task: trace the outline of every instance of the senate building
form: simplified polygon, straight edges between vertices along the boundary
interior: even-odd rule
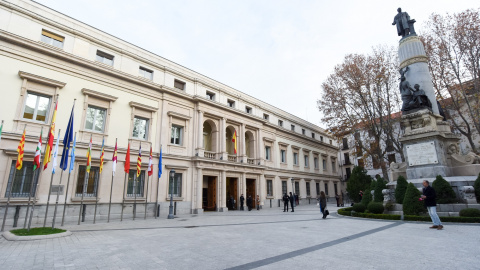
[[[58,203],[57,220],[65,213],[65,222],[72,224],[78,222],[80,205],[85,205],[82,220],[106,220],[111,205],[110,219],[131,218],[135,207],[137,217],[167,217],[171,196],[175,206],[175,214],[201,214],[207,211],[227,212],[240,210],[240,196],[259,198],[261,208],[279,207],[283,193],[295,192],[301,204],[316,203],[315,198],[323,190],[330,199],[345,189],[340,173],[338,158],[339,149],[336,141],[326,130],[265,102],[190,69],[37,3],[23,0],[0,0],[0,91],[1,95],[0,118],[3,122],[0,144],[0,205],[2,215],[8,200],[10,205],[6,223],[11,225],[18,214],[20,227],[28,207],[35,203],[33,224],[42,224],[49,203],[48,222],[53,218],[55,204]],[[60,163],[67,124],[73,110],[73,131],[76,136],[73,168],[64,170],[58,166],[52,174],[53,158],[46,166],[33,170],[35,150],[42,133],[42,159],[56,109],[54,144],[60,135],[57,163]],[[19,171],[15,167],[18,155],[17,149],[25,128],[25,137],[23,167]],[[87,174],[87,150],[92,139],[91,171]],[[128,145],[130,145],[130,168],[124,168]],[[137,159],[141,147],[141,172],[137,177]],[[148,173],[150,148],[152,152],[153,173]],[[113,172],[113,155],[117,143],[117,164]],[[101,167],[102,141],[104,145],[103,163]]]

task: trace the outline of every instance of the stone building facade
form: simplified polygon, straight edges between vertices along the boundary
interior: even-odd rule
[[[30,182],[39,180],[34,196],[37,202],[35,218],[42,220],[49,194],[50,180],[54,179],[50,202],[54,204],[58,192],[60,205],[67,201],[67,221],[76,219],[85,177],[86,153],[90,138],[93,142],[93,162],[84,197],[87,207],[87,219],[91,218],[94,203],[98,203],[97,219],[105,218],[113,180],[112,205],[112,218],[119,218],[123,202],[125,217],[131,216],[134,200],[141,205],[147,202],[147,215],[154,216],[157,196],[161,215],[168,213],[169,189],[173,193],[177,214],[198,213],[205,211],[225,211],[239,209],[239,195],[260,196],[262,207],[276,206],[283,193],[292,191],[292,186],[302,201],[315,197],[323,189],[332,198],[340,182],[337,158],[338,148],[324,129],[212,79],[34,2],[20,0],[0,2],[0,87],[1,95],[0,118],[4,123],[0,146],[0,201],[3,207],[7,199],[9,184],[13,183],[11,204],[21,206],[20,217],[25,210]],[[33,173],[32,162],[41,129],[45,143],[57,99],[58,103],[55,136],[60,132],[59,156],[63,147],[62,142],[74,101],[74,130],[76,134],[76,159],[72,173],[58,169],[52,177],[51,162],[47,169]],[[13,176],[19,140],[26,126],[25,167]],[[142,175],[136,178],[136,162],[140,144],[142,149]],[[153,150],[153,177],[148,177],[146,173],[150,146]],[[118,162],[115,175],[112,175],[112,158],[116,141],[118,145]],[[130,166],[127,174],[123,170],[128,143],[131,147]],[[105,160],[102,173],[99,172],[101,144],[105,140]],[[160,151],[162,151],[162,176],[157,179]],[[176,173],[174,178],[169,180],[169,172],[173,169]],[[143,215],[143,207],[137,206],[137,215]],[[236,133],[237,152],[235,154],[233,138]],[[12,219],[15,211],[10,210],[8,218]]]

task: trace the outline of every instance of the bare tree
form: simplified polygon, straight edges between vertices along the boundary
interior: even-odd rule
[[[473,152],[480,153],[480,147],[475,144],[474,136],[480,134],[480,82],[479,78],[480,72],[480,9],[470,9],[456,14],[443,16],[436,14],[432,14],[427,24],[427,31],[422,36],[429,62],[433,83],[437,94],[454,129],[465,136]]]
[[[384,179],[388,179],[387,169],[386,146],[393,145],[394,150],[401,155],[403,162],[404,158],[401,144],[398,140],[400,136],[399,119],[394,113],[400,111],[401,101],[398,85],[398,68],[396,53],[392,48],[376,47],[370,55],[351,54],[346,56],[343,62],[335,67],[333,72],[322,85],[323,94],[317,102],[318,109],[323,112],[324,116],[323,120],[335,136],[340,137],[349,131],[353,133],[357,130],[365,131],[357,141],[356,148],[360,148],[365,157],[369,156],[380,165]]]

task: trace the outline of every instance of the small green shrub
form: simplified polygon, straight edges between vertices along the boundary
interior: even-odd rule
[[[372,197],[371,190],[366,190],[364,194],[363,195],[361,202],[363,204],[366,206],[372,201]]]
[[[366,208],[366,206],[362,203],[355,203],[352,208],[353,208],[352,210],[356,212],[361,213],[365,212]]]
[[[56,228],[52,229],[51,227],[39,227],[35,228],[31,228],[29,232],[27,229],[21,229],[11,230],[10,232],[18,236],[28,236],[43,235],[47,235],[61,233],[66,232],[66,230]]]
[[[395,195],[396,203],[403,204],[403,200],[405,196],[405,194],[407,187],[408,183],[406,179],[402,176],[399,176],[397,180],[397,185],[395,191]]]
[[[480,202],[480,172],[479,175],[474,183],[475,197],[476,195],[477,202]]]
[[[379,178],[376,182],[377,182],[374,191],[374,201],[377,202],[383,202],[383,200],[384,200],[382,191],[387,188],[386,185],[386,183],[383,178]]]
[[[459,213],[460,217],[480,217],[480,211],[479,209],[471,208],[465,208],[467,209],[462,209]]]
[[[420,191],[412,184],[414,183],[408,183],[407,188],[403,202],[403,211],[405,215],[417,215],[420,213],[425,212],[424,202],[419,200],[419,199],[421,195]]]
[[[339,215],[350,216],[351,216],[351,212],[353,209],[353,207],[349,207],[345,208],[341,208],[337,210],[337,212]]]
[[[351,175],[347,183],[347,191],[351,200],[356,203],[361,201],[361,197],[358,193],[362,190],[363,191],[369,186],[371,181],[371,177],[367,174],[367,170],[360,166],[355,166],[352,171]]]
[[[356,217],[369,218],[375,219],[392,220],[400,220],[401,218],[401,216],[400,215],[382,214],[364,213],[360,213],[354,212],[356,213],[352,213],[352,216]]]
[[[440,204],[445,204],[454,203],[458,200],[456,200],[456,195],[453,189],[449,183],[442,176],[438,175],[437,176],[435,181],[433,181],[432,186],[435,190],[436,196],[436,202]]]
[[[384,207],[382,203],[378,202],[371,202],[367,207],[367,208],[370,213],[377,214],[382,214],[384,211]]]

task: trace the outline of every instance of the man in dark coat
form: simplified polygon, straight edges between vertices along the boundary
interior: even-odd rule
[[[245,199],[243,195],[244,194],[241,194],[240,199],[240,210],[242,210],[243,212],[244,208],[244,203]]]
[[[284,211],[282,212],[288,212],[288,209],[289,197],[286,192],[283,196],[282,201],[283,199],[284,207]]]
[[[429,228],[433,229],[442,230],[443,228],[441,221],[436,212],[436,194],[434,188],[429,185],[429,181],[425,180],[423,182],[424,189],[423,187],[423,194],[421,197],[422,201],[423,200],[426,207],[434,225]]]
[[[290,192],[290,196],[289,197],[292,211],[290,212],[294,212],[294,202],[295,198],[293,194],[292,196],[292,192]]]
[[[252,205],[253,201],[251,195],[249,195],[247,199],[247,203],[248,211],[251,211],[252,209]]]

